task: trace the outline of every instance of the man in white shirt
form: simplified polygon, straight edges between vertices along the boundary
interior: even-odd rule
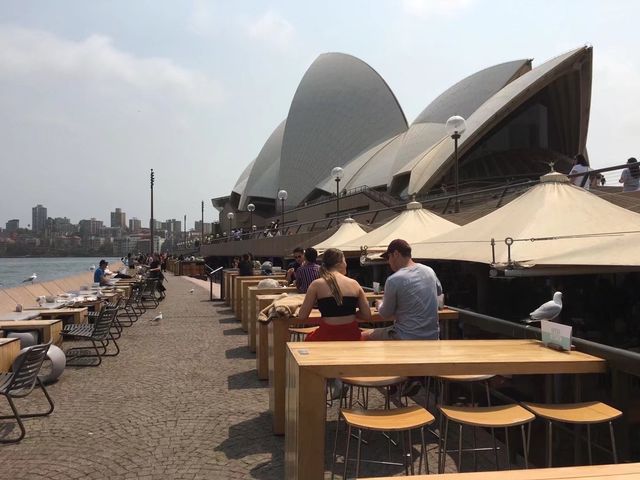
[[[588,165],[586,158],[581,154],[577,154],[574,158],[574,165],[568,175],[586,173],[591,170]],[[575,185],[580,186],[588,190],[590,189],[590,182],[588,178],[583,186],[583,183],[585,175],[577,175],[571,178],[572,183]]]

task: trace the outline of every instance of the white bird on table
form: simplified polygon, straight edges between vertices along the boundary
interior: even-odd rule
[[[37,278],[36,272],[35,274],[34,272],[31,276],[21,282],[24,283],[30,282],[33,283]]]
[[[150,323],[155,324],[159,324],[159,323],[163,318],[163,316],[161,312],[151,320]]]
[[[530,313],[530,318],[523,321],[526,323],[538,322],[543,320],[552,321],[562,312],[562,292],[555,292],[552,300],[543,304],[534,311]]]
[[[194,293],[194,289],[193,288],[189,290],[189,293],[193,294]]]

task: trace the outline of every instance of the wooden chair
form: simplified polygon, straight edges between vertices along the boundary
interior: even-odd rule
[[[459,427],[458,450],[458,471],[462,471],[462,454],[463,426],[466,425],[475,428],[479,427],[495,429],[504,427],[507,459],[511,458],[510,453],[508,431],[508,427],[520,426],[523,444],[525,468],[528,468],[528,440],[530,431],[525,435],[524,425],[528,424],[536,418],[531,412],[516,404],[498,406],[476,407],[440,406],[440,410],[445,419],[444,437],[439,454],[439,473],[444,472],[446,461],[447,444],[449,427],[451,421],[458,423]],[[497,446],[494,438],[494,452],[497,459]]]
[[[614,433],[612,421],[622,416],[622,412],[608,405],[601,402],[594,401],[588,402],[565,404],[549,404],[523,403],[522,405],[537,416],[546,420],[547,424],[547,466],[552,467],[552,452],[553,422],[586,425],[587,429],[587,436],[589,464],[592,464],[591,424],[595,424],[608,423],[611,446],[611,452],[613,457],[614,463],[618,463]]]
[[[344,458],[344,467],[343,478],[347,478],[347,473],[349,458],[350,441],[353,427],[358,430],[357,440],[356,477],[358,477],[361,458],[362,430],[367,430],[385,432],[398,432],[401,440],[403,455],[403,462],[406,475],[414,474],[412,447],[412,430],[420,428],[421,438],[421,448],[418,474],[422,469],[422,462],[424,458],[426,472],[429,473],[428,459],[426,451],[424,427],[432,423],[435,419],[424,407],[415,406],[381,410],[351,410],[347,409],[341,410],[340,414],[347,426],[346,448]],[[332,469],[332,477],[336,458],[335,445]],[[405,433],[408,437],[408,453],[405,438]]]

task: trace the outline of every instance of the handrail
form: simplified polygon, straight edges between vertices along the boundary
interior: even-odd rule
[[[541,332],[539,328],[502,319],[455,307],[447,307],[460,313],[460,321],[466,324],[472,324],[487,331],[516,338],[530,338],[541,339]],[[576,337],[572,337],[572,342],[577,350],[605,359],[610,367],[617,369],[636,376],[640,376],[640,354],[626,350]]]

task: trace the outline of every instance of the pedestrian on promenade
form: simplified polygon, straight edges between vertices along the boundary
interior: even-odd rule
[[[628,167],[623,170],[619,182],[623,184],[623,192],[636,191],[640,189],[640,169],[637,163],[637,158],[632,157],[627,160]]]

